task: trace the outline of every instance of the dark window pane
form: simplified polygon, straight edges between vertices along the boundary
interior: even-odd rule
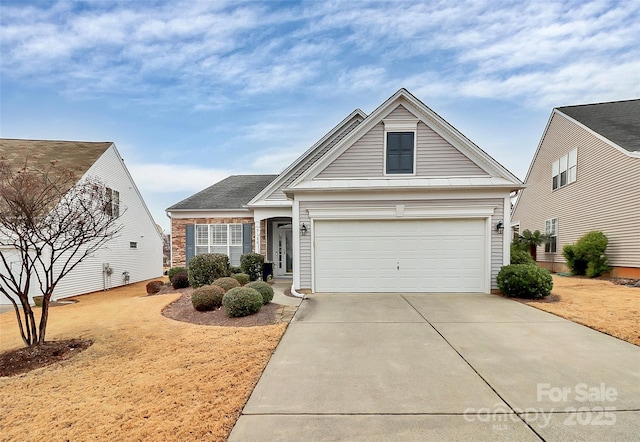
[[[558,187],[558,175],[557,175],[553,177],[553,180],[552,189],[557,189]]]
[[[392,174],[395,173],[413,173],[414,153],[414,132],[391,132],[387,134],[386,173]]]
[[[567,184],[567,173],[566,171],[562,171],[560,177],[560,186],[563,186]]]

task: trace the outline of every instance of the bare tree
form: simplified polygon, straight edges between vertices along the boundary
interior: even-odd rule
[[[86,258],[95,252],[117,235],[121,228],[118,223],[119,211],[112,198],[112,192],[98,178],[86,178],[78,182],[73,171],[57,167],[55,161],[45,170],[29,167],[28,160],[19,169],[3,160],[0,164],[0,292],[8,298],[14,307],[20,332],[25,345],[30,346],[44,343],[48,318],[49,304],[58,283]],[[29,302],[29,294],[37,292],[43,296],[43,301],[39,325],[37,327],[34,312]]]

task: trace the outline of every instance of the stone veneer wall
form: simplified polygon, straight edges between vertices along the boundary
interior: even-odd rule
[[[172,233],[172,258],[171,267],[181,266],[186,267],[186,230],[185,226],[188,224],[253,224],[254,220],[253,217],[236,217],[232,218],[172,218],[171,235]],[[255,250],[255,229],[252,228],[252,250]]]

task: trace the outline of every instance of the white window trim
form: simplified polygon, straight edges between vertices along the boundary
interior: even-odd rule
[[[384,129],[383,175],[385,176],[392,177],[399,177],[416,176],[417,172],[417,125],[419,121],[418,119],[408,118],[406,119],[383,119]],[[414,143],[413,150],[413,173],[387,173],[386,167],[387,161],[387,138],[388,133],[393,133],[395,132],[413,132],[414,136],[413,139]]]
[[[196,256],[203,253],[198,253],[198,248],[207,247],[207,253],[216,253],[210,250],[214,247],[226,247],[226,254],[229,258],[231,265],[237,265],[231,262],[231,247],[241,247],[241,256],[243,248],[244,247],[242,233],[242,223],[222,223],[220,224],[196,224],[194,228],[194,256]],[[211,226],[226,226],[226,244],[222,244],[218,245],[212,244],[211,237]],[[232,231],[231,226],[240,226],[240,244],[232,244]],[[206,225],[207,239],[207,243],[205,244],[199,242],[198,233],[198,228]]]
[[[559,222],[557,217],[545,220],[545,235],[550,235],[551,237],[555,237],[556,250],[551,252],[551,247],[549,247],[550,250],[547,252],[545,246],[545,253],[553,253],[557,253],[558,247],[558,226]],[[548,226],[551,228],[547,229],[547,227]],[[554,228],[555,225],[555,230]]]
[[[556,160],[552,164],[552,192],[565,187],[577,180],[577,148],[575,148]],[[566,172],[566,183],[561,185],[561,176],[563,172]],[[558,186],[553,189],[553,178],[557,176],[558,178]],[[573,175],[571,173],[571,169],[575,169]],[[565,167],[562,167],[563,162]]]

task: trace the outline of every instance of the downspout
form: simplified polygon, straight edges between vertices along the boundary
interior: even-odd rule
[[[290,290],[292,295],[299,298],[303,299],[307,299],[305,294],[300,293],[295,290],[295,286],[293,283]]]

